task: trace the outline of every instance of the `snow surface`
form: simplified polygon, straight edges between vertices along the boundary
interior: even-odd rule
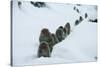
[[[69,4],[65,4],[49,3],[45,3],[49,6],[45,8],[38,8],[31,5],[29,1],[22,1],[21,9],[20,7],[19,9],[16,1],[14,1],[13,4],[13,41],[13,56],[13,65],[30,65],[47,64],[53,64],[62,63],[83,62],[96,61],[95,57],[97,56],[97,23],[88,22],[89,17],[90,18],[94,19],[98,17],[97,16],[95,8],[97,6],[89,5],[84,5],[78,6],[74,4],[75,5]],[[51,55],[51,57],[47,58],[48,57],[44,58],[46,57],[37,58],[37,52],[39,45],[39,38],[40,32],[42,28],[47,28],[51,31],[49,32],[55,33],[56,29],[60,26],[64,26],[68,21],[71,25],[71,33],[66,39],[59,43],[54,46],[53,51]],[[75,20],[79,18],[79,16],[82,16],[84,19],[79,25],[75,26]],[[74,10],[73,9],[74,5],[75,6],[82,12],[78,13]],[[84,13],[86,13],[87,11],[88,17],[86,20],[84,17]]]

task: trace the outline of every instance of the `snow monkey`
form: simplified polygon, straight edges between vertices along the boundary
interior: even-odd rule
[[[56,35],[59,41],[60,42],[65,39],[64,34],[63,27],[61,25],[56,31]]]
[[[76,6],[74,6],[73,9],[76,10]]]
[[[78,19],[75,21],[75,26],[79,24],[80,23]]]
[[[57,37],[53,32],[52,35],[54,41],[54,45],[53,46],[59,42],[59,41]]]
[[[46,4],[43,2],[36,2],[30,1],[30,3],[36,7],[40,8],[41,7],[46,7]]]
[[[54,42],[54,40],[51,34],[48,29],[44,28],[43,28],[40,34],[39,40],[40,42],[44,41],[48,43],[50,50],[51,53],[53,48]]]
[[[66,32],[66,36],[68,34],[69,35],[71,30],[70,27],[70,23],[67,23],[64,28],[65,28]]]
[[[48,43],[46,41],[42,41],[42,43],[41,41],[38,49],[38,57],[42,57],[40,56],[46,57],[50,57],[50,49]]]
[[[79,9],[76,9],[76,12],[79,13],[80,12]]]
[[[46,7],[46,4],[43,2],[35,2],[34,6],[38,7],[38,8],[42,7]]]
[[[83,19],[81,15],[79,18],[80,23],[82,20],[83,22]]]
[[[22,5],[21,1],[18,1],[18,7],[21,8],[21,3]]]
[[[89,17],[88,16],[87,12],[86,14],[85,12],[85,18]]]
[[[32,1],[29,2],[33,5],[34,5],[34,2]]]
[[[89,19],[90,22],[94,22],[97,23],[99,21],[96,19]]]
[[[67,34],[68,28],[64,27],[63,32],[64,30],[64,35],[66,38]]]

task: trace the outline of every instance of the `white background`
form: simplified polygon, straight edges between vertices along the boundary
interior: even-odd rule
[[[0,67],[10,67],[10,0],[0,0]],[[100,19],[99,15],[100,15],[99,11],[100,13],[100,8],[99,7],[100,7],[99,3],[100,5],[100,0],[34,0],[36,1],[40,1],[51,2],[66,3],[64,2],[68,3],[77,4],[77,3],[81,4],[85,4],[98,5],[98,19],[99,19],[98,22],[98,33],[99,35],[100,33],[100,29],[99,31],[100,26],[99,25],[100,25],[99,21]],[[63,64],[49,65],[35,66],[34,67],[49,67],[53,66],[58,67],[81,67],[79,66],[83,67],[81,66],[86,67],[91,67],[89,66],[94,67],[99,67],[100,65],[100,58],[97,59],[99,60],[97,61],[99,62],[95,62],[81,63],[77,63],[67,64]],[[100,57],[100,51],[99,53],[100,49],[99,43],[100,45],[99,39],[100,39],[98,34],[98,57],[99,57],[99,55]],[[26,66],[28,67],[32,67],[33,66]]]

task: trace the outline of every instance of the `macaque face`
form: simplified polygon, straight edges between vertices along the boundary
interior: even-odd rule
[[[50,53],[50,51],[48,43],[44,42],[42,42],[39,47],[38,56],[39,57],[43,56],[44,57],[49,57]]]
[[[42,45],[41,43],[41,48],[43,49],[47,49],[47,44],[43,43]]]
[[[45,35],[49,35],[49,30],[45,28],[43,30],[42,28],[41,34]]]

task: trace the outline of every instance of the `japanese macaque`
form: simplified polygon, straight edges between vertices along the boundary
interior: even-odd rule
[[[76,12],[79,13],[79,9],[76,9]]]
[[[66,33],[66,37],[68,33],[69,36],[71,30],[70,27],[70,23],[67,23],[64,28],[64,32]]]
[[[96,19],[89,19],[90,22],[94,22],[97,23],[99,21]]]
[[[22,5],[21,1],[18,1],[18,7],[21,8],[21,3]]]
[[[58,43],[59,41],[57,37],[53,32],[52,35],[54,41],[54,45]]]
[[[81,4],[76,4],[77,6],[81,6]]]
[[[32,1],[29,2],[33,5],[34,5],[34,2]]]
[[[83,22],[83,19],[81,15],[79,18],[80,23],[82,20]]]
[[[59,41],[60,42],[65,39],[63,28],[61,25],[56,31],[56,35]]]
[[[74,6],[73,9],[76,10],[76,6]]]
[[[36,7],[40,8],[41,7],[46,7],[46,4],[43,2],[36,2],[30,1],[30,3]]]
[[[85,12],[85,18],[89,17],[88,16],[87,12],[86,14]]]
[[[39,8],[42,7],[46,7],[46,4],[43,2],[36,2],[34,5],[38,6]]]
[[[64,35],[65,37],[69,34],[67,34],[68,28],[64,27],[63,32],[64,30]]]
[[[75,26],[79,24],[81,22],[78,20],[75,21]]]
[[[38,57],[43,57],[41,56],[46,57],[50,57],[50,53],[51,55],[50,50],[48,43],[45,41],[42,42],[41,41],[38,49]]]
[[[50,50],[51,53],[53,48],[54,42],[54,40],[51,34],[48,29],[44,28],[44,30],[43,28],[40,34],[39,40],[40,42],[44,41],[48,43]]]

